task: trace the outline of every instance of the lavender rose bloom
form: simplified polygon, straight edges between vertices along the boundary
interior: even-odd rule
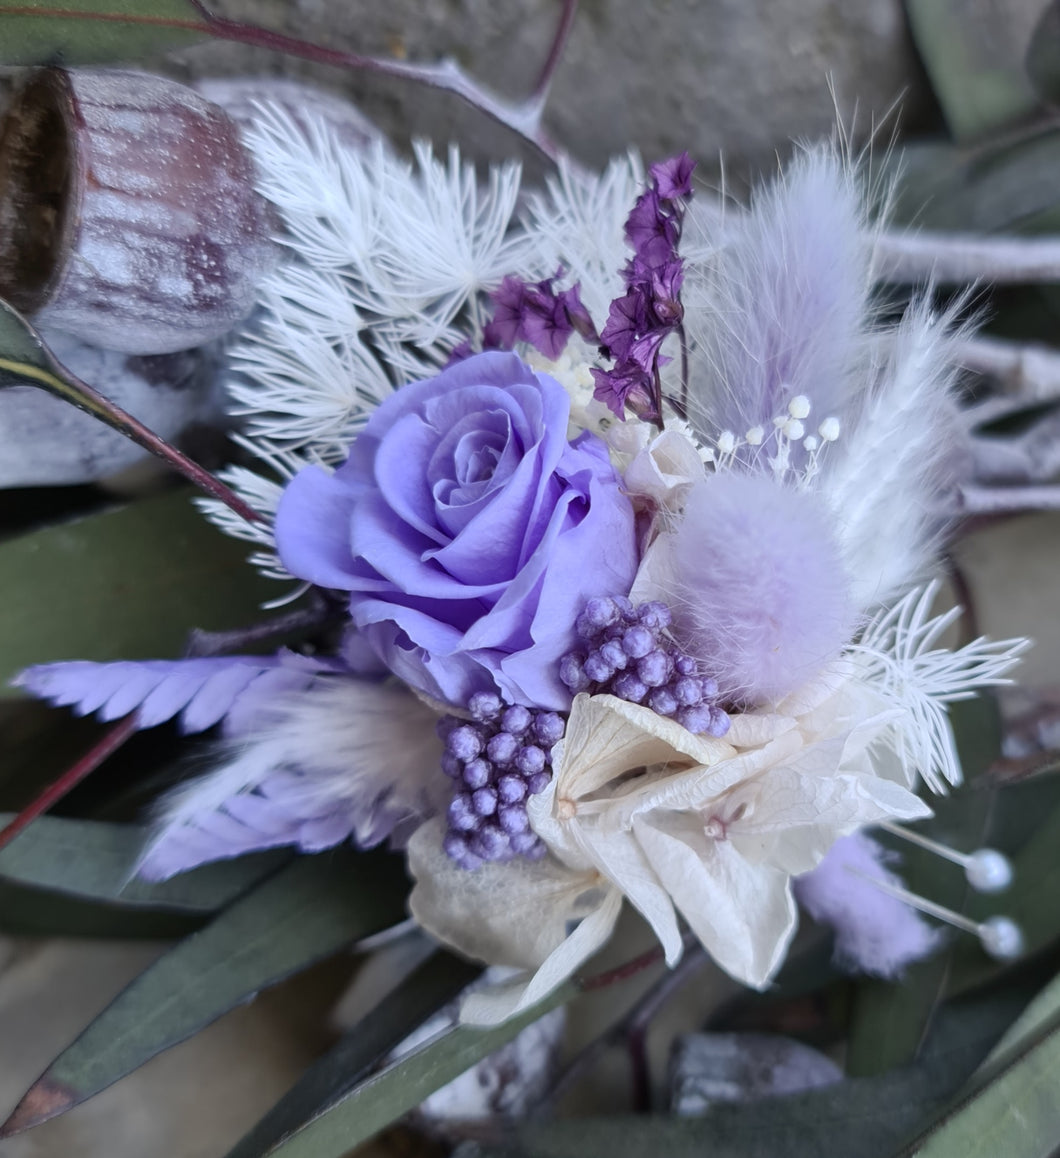
[[[276,522],[276,538],[283,564],[295,575],[325,587],[349,590],[351,618],[390,669],[414,689],[461,706],[477,690],[498,690],[512,702],[563,710],[571,696],[558,677],[558,660],[574,643],[574,621],[588,598],[629,591],[638,563],[632,510],[601,441],[588,433],[568,444],[569,395],[553,378],[534,372],[512,353],[488,352],[459,362],[434,378],[404,386],[380,406],[353,445],[349,458],[333,475],[311,466],[294,477],[281,500]]]

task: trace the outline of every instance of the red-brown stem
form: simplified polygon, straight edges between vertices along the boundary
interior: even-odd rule
[[[656,946],[644,953],[618,966],[578,981],[579,988],[584,992],[600,989],[624,981],[663,959],[665,950],[660,946]]]
[[[100,411],[107,415],[108,424],[142,447],[165,461],[188,480],[208,494],[222,502],[234,512],[250,522],[262,521],[263,516],[251,507],[224,483],[162,438],[137,419],[63,367],[61,377],[72,384],[91,401],[91,405],[79,401],[74,390],[67,392],[50,391],[97,418]]]
[[[318,63],[351,70],[361,69],[412,81],[451,92],[478,110],[521,136],[555,163],[562,152],[542,128],[540,122],[548,92],[576,14],[578,0],[563,0],[563,9],[545,62],[531,96],[522,102],[510,102],[497,97],[464,75],[456,64],[448,61],[435,65],[421,65],[375,57],[329,48],[254,25],[216,16],[199,0],[188,0],[203,19],[193,20],[131,14],[87,12],[83,10],[22,5],[0,5],[0,15],[19,15],[37,18],[78,19],[152,26],[183,30],[298,57]]]
[[[26,827],[74,789],[82,780],[122,746],[138,727],[136,713],[132,713],[111,727],[98,742],[69,769],[43,791],[6,826],[0,832],[0,850],[17,837]]]

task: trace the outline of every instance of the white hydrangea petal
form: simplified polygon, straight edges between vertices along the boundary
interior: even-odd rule
[[[668,762],[688,765],[713,765],[736,754],[730,743],[712,737],[693,735],[674,721],[659,715],[648,708],[607,695],[592,696],[582,693],[574,698],[565,736],[554,754],[558,800],[575,800],[589,795],[633,768]]]
[[[691,928],[717,963],[734,978],[757,989],[766,986],[783,960],[797,924],[796,907],[791,893],[788,873],[770,866],[751,864],[731,843],[710,841],[694,817],[666,813],[666,817],[640,818],[635,822],[636,837],[643,846],[659,876]]]

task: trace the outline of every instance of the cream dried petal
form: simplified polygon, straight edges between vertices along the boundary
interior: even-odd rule
[[[675,722],[644,707],[607,695],[592,696],[582,693],[574,699],[564,738],[553,752],[556,784],[556,807],[563,808],[565,802],[576,802],[621,779],[632,769],[664,764],[685,768],[716,764],[735,755],[735,749],[723,740],[692,734]]]
[[[675,429],[666,429],[637,450],[622,475],[627,491],[633,497],[643,496],[661,507],[674,508],[681,500],[689,487],[704,477],[704,462],[694,442],[684,433]]]
[[[539,1002],[566,980],[604,944],[611,935],[622,905],[622,895],[616,888],[601,890],[600,902],[553,951],[532,976],[489,989],[477,991],[466,998],[460,1012],[461,1021],[468,1024],[486,1026],[498,1024]]]
[[[612,888],[595,870],[574,871],[550,856],[537,862],[521,858],[504,863],[487,863],[472,871],[459,867],[443,850],[444,821],[437,817],[418,828],[408,844],[408,865],[416,883],[408,902],[414,919],[431,934],[465,954],[491,963],[535,971],[547,961],[568,938],[570,922],[586,918],[602,906]]]

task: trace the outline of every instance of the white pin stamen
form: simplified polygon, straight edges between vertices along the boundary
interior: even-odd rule
[[[993,916],[982,922],[977,922],[963,915],[911,892],[888,881],[870,876],[848,865],[846,870],[915,909],[937,919],[976,936],[987,954],[998,960],[1013,960],[1022,954],[1024,947],[1022,932],[1016,922],[1005,916]]]
[[[893,822],[879,822],[877,827],[963,867],[969,885],[976,891],[985,894],[1001,892],[1009,887],[1014,876],[1011,862],[999,851],[988,848],[982,848],[970,854],[965,854],[941,844],[921,834],[904,828]]]
[[[761,445],[765,437],[765,433],[763,427],[759,426],[755,426],[748,430],[744,436],[747,443],[752,446],[757,446]]]
[[[735,435],[730,431],[723,431],[718,437],[716,445],[719,452],[724,455],[728,455],[734,452],[736,445]]]
[[[783,429],[784,436],[793,441],[799,441],[805,436],[805,427],[803,423],[794,417],[785,422]]]
[[[838,439],[840,432],[840,424],[838,419],[834,417],[828,417],[822,421],[818,428],[818,433],[822,440],[826,442],[833,442]]]

